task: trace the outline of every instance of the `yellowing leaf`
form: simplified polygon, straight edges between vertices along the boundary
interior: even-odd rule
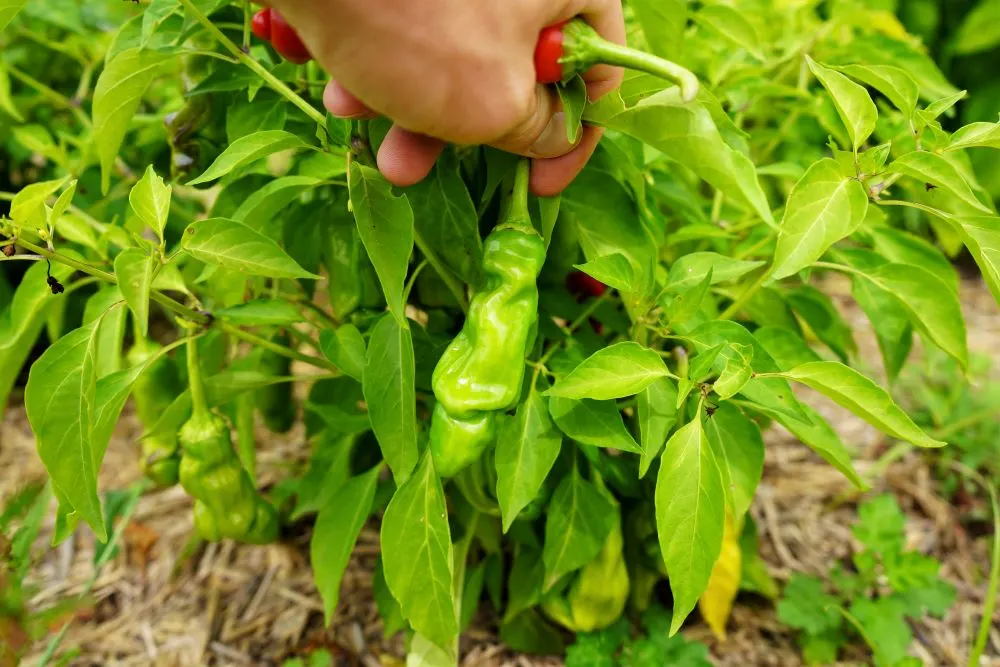
[[[734,601],[740,587],[742,566],[742,554],[739,542],[739,531],[731,514],[727,513],[724,529],[721,553],[712,571],[707,588],[699,600],[699,610],[703,618],[719,641],[726,640],[726,625],[731,613]]]

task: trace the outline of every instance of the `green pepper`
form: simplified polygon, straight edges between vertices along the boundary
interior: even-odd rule
[[[267,428],[274,433],[287,433],[294,425],[297,415],[297,408],[293,393],[293,387],[291,383],[284,382],[267,386],[256,391],[256,405]],[[291,364],[290,358],[268,350],[263,350],[260,360],[259,370],[267,376],[282,377],[290,374]],[[286,332],[274,338],[274,342],[285,347],[290,347],[292,341]]]
[[[180,484],[195,500],[195,526],[200,536],[210,541],[228,538],[250,543],[261,544],[274,541],[278,537],[279,525],[276,509],[260,496],[234,450],[228,426],[225,421],[208,410],[200,374],[196,343],[188,344],[188,372],[191,391],[193,413],[178,434],[182,455],[179,471]]]
[[[542,609],[553,620],[574,632],[591,632],[609,627],[621,616],[629,599],[630,581],[623,551],[624,546],[620,511],[616,511],[612,529],[597,557],[582,568],[564,597],[558,597],[543,602]]]
[[[181,383],[175,362],[167,356],[162,356],[147,368],[134,385],[133,394],[137,416],[144,427],[149,428],[155,425],[161,415],[181,392]],[[141,467],[146,477],[159,486],[171,486],[177,483],[180,458],[177,436],[172,434],[156,434],[142,441]],[[127,362],[131,367],[145,363],[162,351],[162,345],[139,336],[127,356]]]
[[[528,163],[524,160],[519,164],[511,208],[504,221],[491,232],[484,242],[484,287],[473,299],[462,330],[445,351],[432,376],[432,387],[438,403],[432,421],[430,442],[436,470],[443,477],[452,476],[477,459],[493,440],[495,412],[508,410],[517,404],[524,377],[524,360],[537,334],[538,302],[537,278],[545,260],[545,243],[532,225],[528,211]]]

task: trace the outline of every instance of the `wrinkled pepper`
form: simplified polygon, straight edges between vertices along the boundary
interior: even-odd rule
[[[624,545],[620,510],[616,510],[611,531],[597,557],[582,568],[565,595],[547,600],[542,603],[542,609],[551,619],[573,632],[591,632],[608,627],[620,618],[629,599],[630,580],[624,555]]]
[[[134,384],[133,395],[137,415],[144,428],[151,428],[181,392],[180,378],[174,361],[165,355],[152,363]],[[156,485],[166,487],[177,483],[180,460],[179,445],[176,434],[155,434],[141,442],[141,458],[140,465],[145,476]],[[133,367],[145,363],[161,351],[163,347],[158,343],[137,335],[136,340],[126,357],[128,365]]]
[[[201,376],[196,342],[192,341],[188,346],[188,371],[192,402],[192,416],[183,426],[178,435],[182,453],[179,474],[181,486],[195,499],[194,516],[196,530],[203,539],[216,541],[226,538],[254,544],[274,542],[278,538],[279,526],[277,513],[273,505],[261,497],[236,454],[227,423],[208,409]]]
[[[274,433],[287,433],[294,425],[297,415],[297,408],[291,383],[285,382],[266,386],[256,391],[256,406],[267,428]],[[288,376],[291,371],[291,360],[287,357],[268,350],[262,350],[259,369],[265,375],[276,377]],[[290,336],[283,332],[272,341],[287,348],[291,346]]]
[[[537,333],[538,307],[537,279],[545,260],[545,243],[532,225],[528,211],[528,162],[523,160],[519,165],[509,211],[505,218],[485,239],[483,264],[485,277],[484,288],[473,297],[464,327],[444,353],[432,376],[433,391],[438,403],[434,411],[430,435],[430,444],[436,471],[442,477],[451,477],[479,458],[494,439],[496,415],[517,405],[524,377],[524,361]]]

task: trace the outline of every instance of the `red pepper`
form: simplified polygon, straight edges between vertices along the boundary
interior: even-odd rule
[[[656,56],[607,41],[582,19],[578,18],[542,29],[534,55],[537,82],[545,84],[557,83],[568,80],[600,64],[623,67],[647,73],[679,84],[683,101],[691,101],[697,96],[699,88],[698,79],[692,72],[674,63]]]
[[[580,271],[573,271],[568,274],[566,278],[566,285],[568,290],[577,297],[600,297],[605,293],[607,286],[589,275]]]
[[[266,8],[257,12],[252,18],[251,29],[254,35],[263,40],[270,41],[271,37],[271,15],[272,9]]]
[[[270,8],[266,8],[258,12],[253,18],[251,26],[253,32],[260,38],[271,42],[276,51],[286,60],[298,64],[303,64],[312,60],[311,54],[296,32],[278,11]]]

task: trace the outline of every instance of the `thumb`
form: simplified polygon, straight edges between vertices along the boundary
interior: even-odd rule
[[[538,85],[536,89],[536,103],[527,116],[502,138],[492,143],[494,147],[504,151],[535,158],[555,158],[571,152],[576,145],[569,141],[566,124],[566,119],[557,93],[553,87]]]

